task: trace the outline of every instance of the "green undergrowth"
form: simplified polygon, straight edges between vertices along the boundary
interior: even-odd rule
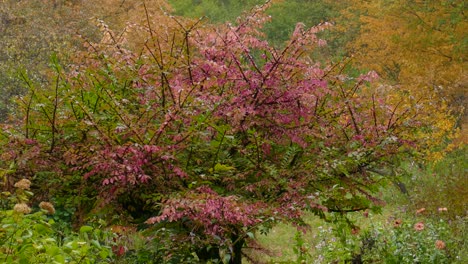
[[[380,191],[380,196],[386,203],[379,214],[368,211],[350,214],[346,221],[330,214],[330,219],[334,221],[328,223],[313,215],[307,215],[305,221],[311,226],[305,234],[290,225],[279,224],[267,235],[259,235],[257,249],[249,251],[250,263],[416,263],[468,263],[468,242],[467,208],[466,203],[468,199],[466,186],[467,182],[466,146],[451,153],[441,161],[428,165],[424,165],[413,162],[403,163],[396,172],[395,179]]]

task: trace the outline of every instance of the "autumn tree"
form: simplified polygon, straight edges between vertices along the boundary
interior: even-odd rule
[[[460,122],[466,122],[466,116],[464,106],[466,102],[466,27],[467,27],[463,1],[413,1],[399,0],[395,1],[350,1],[350,7],[343,11],[344,15],[337,25],[345,32],[351,27],[360,29],[358,37],[347,46],[357,65],[362,68],[376,70],[392,88],[400,91],[400,95],[395,97],[410,97],[419,102],[415,105],[422,111],[430,112],[433,123],[426,132],[418,135],[432,141],[427,143],[427,148],[431,149],[445,140],[447,135],[451,133],[454,126],[454,121],[451,115],[461,115]],[[348,23],[348,20],[355,21],[357,16],[359,23]]]
[[[116,214],[121,222],[143,217],[153,236],[168,229],[175,231],[167,242],[190,247],[200,260],[221,259],[230,263],[241,263],[243,249],[260,229],[266,231],[278,221],[303,225],[302,216],[304,211],[310,211],[325,218],[330,211],[340,214],[376,208],[382,204],[376,196],[376,187],[386,178],[378,172],[391,166],[403,156],[417,150],[418,138],[411,136],[429,125],[425,113],[411,111],[414,101],[391,100],[391,90],[376,89],[372,84],[379,76],[373,71],[352,76],[343,75],[344,64],[322,65],[311,59],[310,54],[324,43],[316,34],[330,25],[325,23],[310,28],[298,23],[286,45],[280,49],[270,45],[260,30],[270,18],[265,14],[266,4],[241,17],[234,23],[213,27],[200,21],[169,16],[162,10],[152,10],[143,6],[142,21],[129,24],[121,31],[115,31],[101,20],[100,28],[103,36],[99,42],[85,41],[86,51],[76,53],[72,66],[63,69],[57,61],[49,73],[50,86],[31,85],[30,93],[19,99],[18,120],[3,127],[1,149],[4,178],[46,176],[64,187],[74,176],[83,179],[66,193],[89,199],[80,202],[96,214]],[[48,188],[44,195],[54,194],[55,188]]]

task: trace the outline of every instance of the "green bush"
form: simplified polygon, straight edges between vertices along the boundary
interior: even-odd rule
[[[360,257],[366,263],[451,263],[450,249],[453,248],[454,242],[451,238],[449,225],[444,220],[440,219],[439,221],[431,219],[418,219],[404,218],[403,220],[399,219],[395,219],[392,223],[380,224],[375,225],[370,231],[366,232],[362,238],[361,253],[354,256]]]
[[[48,202],[40,202],[38,211],[29,207],[28,202],[33,193],[29,191],[31,182],[29,180],[23,179],[15,184],[16,189],[14,194],[3,192],[1,199],[4,205],[14,205],[12,210],[0,209],[0,263],[7,263],[108,263],[112,260],[113,254],[112,248],[113,238],[112,233],[90,226],[82,226],[77,233],[73,232],[62,233],[58,224],[51,217],[55,212],[54,206]]]
[[[200,263],[193,247],[188,243],[181,243],[175,240],[180,232],[174,229],[168,228],[161,228],[157,229],[149,229],[131,234],[126,237],[120,236],[119,245],[124,246],[125,252],[122,256],[117,257],[117,263],[124,264],[142,263],[155,264]]]

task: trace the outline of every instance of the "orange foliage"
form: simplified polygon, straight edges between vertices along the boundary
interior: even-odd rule
[[[459,122],[463,123],[466,102],[465,96],[468,79],[466,73],[466,34],[467,22],[463,15],[463,1],[418,1],[398,0],[390,1],[386,0],[364,1],[349,0],[351,7],[343,11],[344,16],[338,26],[338,30],[345,31],[360,26],[359,35],[349,44],[348,48],[357,65],[362,68],[375,70],[383,77],[385,82],[380,89],[385,89],[388,94],[387,99],[399,106],[395,111],[401,114],[418,116],[427,128],[416,132],[411,136],[426,141],[421,147],[425,153],[435,159],[441,158],[440,147],[445,140],[459,137],[459,133],[455,128],[457,119],[455,115],[461,115]]]

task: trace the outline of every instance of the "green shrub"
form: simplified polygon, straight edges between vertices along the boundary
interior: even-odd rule
[[[77,233],[69,232],[64,234],[59,230],[60,226],[51,217],[55,212],[54,206],[48,202],[41,202],[39,205],[39,210],[29,207],[28,202],[33,193],[29,191],[31,182],[29,180],[23,179],[15,184],[16,189],[14,194],[6,192],[2,193],[2,204],[7,204],[14,205],[12,210],[0,209],[0,263],[109,263],[112,259],[113,255],[112,248],[112,233],[90,226],[82,226]]]
[[[375,225],[372,229],[364,234],[361,249],[360,256],[365,263],[450,263],[451,258],[449,249],[453,247],[454,242],[451,238],[449,225],[444,220],[418,219],[405,218],[402,220],[397,218],[391,223]]]

